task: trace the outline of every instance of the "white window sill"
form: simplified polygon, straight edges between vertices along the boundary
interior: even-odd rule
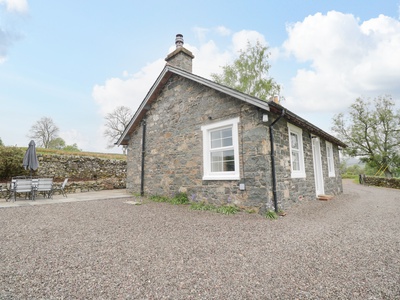
[[[238,175],[206,175],[208,176],[203,176],[202,180],[240,180],[240,176]]]
[[[306,178],[306,174],[304,173],[291,173],[291,178]]]

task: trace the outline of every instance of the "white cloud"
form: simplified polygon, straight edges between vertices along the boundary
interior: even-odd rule
[[[195,56],[193,63],[193,73],[201,76],[206,78],[210,78],[210,74],[220,72],[222,66],[226,65],[233,57],[233,53],[226,51],[221,51],[213,40],[208,41],[208,42],[201,44],[199,48],[193,47],[187,48],[192,51]]]
[[[254,45],[257,41],[259,42],[263,45],[268,46],[268,44],[266,41],[264,36],[260,33],[256,31],[245,30],[241,30],[241,31],[234,33],[232,37],[232,41],[233,51],[236,53],[240,51],[241,50],[246,50],[248,41],[249,42]]]
[[[375,96],[381,94],[391,94],[395,97],[400,97],[400,89],[398,84],[400,77],[400,21],[382,15],[361,23],[353,15],[332,11],[324,15],[320,13],[307,17],[303,21],[287,26],[288,38],[282,46],[286,54],[294,56],[299,62],[307,62],[309,66],[298,70],[296,76],[292,79],[286,104],[293,110],[308,111],[338,111],[349,106],[358,96]]]
[[[27,0],[0,0],[0,4],[5,4],[6,6],[7,11],[12,12],[22,13],[26,13],[28,10],[28,5]]]
[[[103,117],[108,113],[112,112],[117,106],[129,106],[134,112],[137,109],[164,66],[166,62],[162,59],[159,59],[154,62],[144,67],[138,72],[130,76],[127,71],[123,71],[123,77],[128,77],[127,79],[113,78],[107,80],[104,85],[95,85],[92,92],[92,96],[95,101],[100,107],[100,112]]]
[[[0,64],[4,63],[6,60],[9,47],[13,44],[13,42],[19,39],[20,35],[9,30],[0,27]],[[28,5],[26,0],[0,0],[0,5],[5,4],[7,12],[27,13],[28,9]]]
[[[218,33],[222,36],[229,36],[231,34],[231,30],[223,26],[218,26],[216,29],[217,33]]]
[[[197,39],[201,41],[204,41],[208,32],[210,31],[210,29],[201,27],[197,27],[193,28],[193,30]]]

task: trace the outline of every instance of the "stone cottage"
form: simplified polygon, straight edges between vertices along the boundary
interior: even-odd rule
[[[127,169],[127,189],[142,195],[159,195],[172,196],[179,192],[186,192],[191,201],[203,201],[216,204],[234,204],[245,207],[255,207],[263,211],[267,209],[284,209],[303,199],[315,199],[320,195],[328,194],[335,195],[342,192],[342,185],[339,167],[339,147],[347,147],[344,143],[293,113],[274,101],[266,102],[196,75],[192,73],[193,54],[183,47],[183,35],[176,35],[176,49],[166,57],[167,63],[116,144],[128,146]]]

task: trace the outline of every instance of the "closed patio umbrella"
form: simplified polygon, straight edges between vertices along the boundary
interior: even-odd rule
[[[23,167],[30,170],[30,174],[32,174],[32,171],[37,169],[39,166],[38,157],[37,159],[35,143],[32,139],[29,144],[29,145],[28,149],[27,149],[23,159]]]

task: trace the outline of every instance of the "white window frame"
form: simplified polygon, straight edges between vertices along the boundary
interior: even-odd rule
[[[326,141],[327,162],[328,168],[328,176],[331,177],[335,177],[335,169],[334,162],[333,147],[332,143]]]
[[[293,125],[289,123],[287,123],[288,128],[289,146],[290,157],[291,177],[294,178],[305,178],[306,176],[304,160],[303,139],[302,133],[302,129]],[[297,152],[299,155],[299,170],[293,170],[293,152]],[[298,149],[295,149],[292,147],[291,136],[292,133],[297,135],[298,137]]]
[[[239,117],[236,118],[214,123],[208,125],[200,126],[203,134],[203,180],[240,180],[239,157],[239,142],[238,129]],[[215,172],[211,172],[211,132],[218,130],[226,129],[224,128],[232,128],[232,149],[234,152],[234,165],[235,171]]]

